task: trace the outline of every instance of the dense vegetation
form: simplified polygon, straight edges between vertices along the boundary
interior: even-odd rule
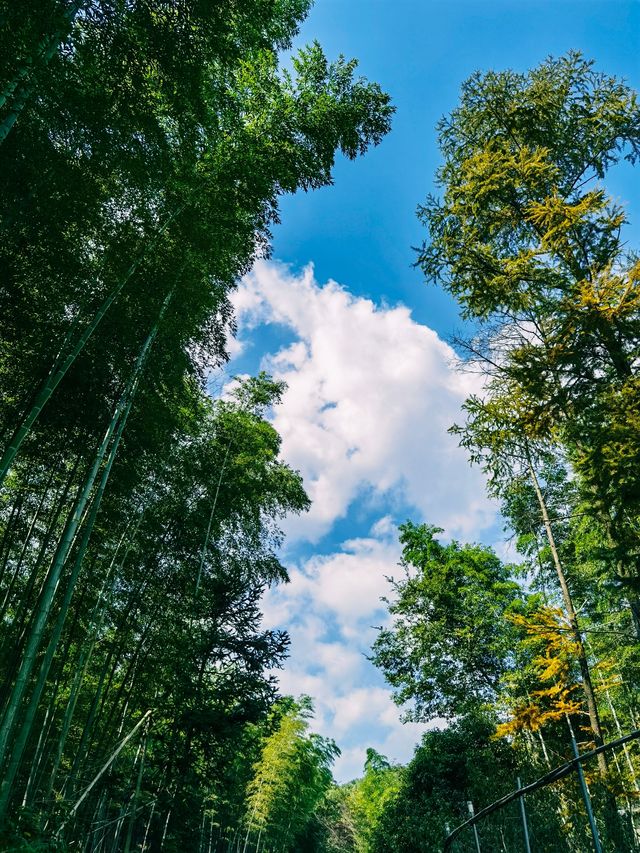
[[[440,125],[439,193],[418,209],[428,233],[417,259],[427,278],[455,295],[476,333],[458,344],[466,365],[484,378],[455,431],[473,462],[482,466],[520,556],[510,565],[485,545],[441,541],[438,527],[408,522],[400,528],[403,576],[391,582],[390,620],[371,650],[409,720],[449,722],[427,732],[407,768],[369,749],[361,778],[338,787],[330,775],[338,746],[310,731],[311,699],[280,697],[273,673],[287,658],[288,635],[261,627],[260,601],[265,588],[288,578],[279,556],[281,518],[309,506],[300,476],[280,458],[280,441],[268,418],[284,388],[264,374],[237,382],[217,399],[205,390],[233,329],[229,293],[258,256],[267,255],[280,194],[329,185],[336,153],[356,158],[388,132],[393,108],[378,86],[356,76],[354,61],[328,62],[317,42],[298,53],[287,72],[278,65],[308,10],[309,0],[35,0],[1,7],[0,46],[0,849],[225,853],[381,853],[440,850],[448,832],[467,818],[469,801],[478,809],[571,756],[574,735],[584,751],[638,727],[640,712],[640,471],[639,260],[624,238],[625,213],[604,188],[608,169],[640,157],[640,107],[634,92],[575,53],[525,73],[477,73],[464,85],[459,106]],[[598,756],[587,771],[603,842],[612,851],[636,844],[640,765],[632,746]],[[577,787],[563,782],[528,805],[537,850],[584,851],[582,806]],[[518,826],[504,814],[483,831],[491,850],[519,844]]]
[[[239,384],[223,399],[214,401],[205,393],[208,377],[224,360],[226,335],[234,329],[228,294],[256,257],[267,254],[280,194],[328,185],[337,151],[353,159],[387,133],[392,109],[380,87],[356,76],[354,61],[328,62],[317,42],[298,53],[287,72],[278,65],[308,10],[309,0],[132,0],[35,0],[26,4],[4,3],[0,17],[0,384],[0,484],[0,814],[2,850],[55,846],[104,851],[225,849],[246,832],[247,786],[268,743],[297,711],[275,705],[277,684],[267,673],[282,664],[289,640],[284,633],[260,628],[260,597],[266,586],[287,579],[277,555],[283,514],[304,511],[308,502],[298,475],[279,458],[279,438],[265,417],[283,391],[265,375]],[[315,799],[328,783],[326,766],[334,748],[297,732],[306,751],[296,759],[314,779]]]
[[[418,212],[429,233],[418,259],[427,277],[453,294],[477,331],[471,340],[458,340],[467,368],[480,372],[484,390],[466,401],[466,421],[452,428],[475,463],[481,464],[520,555],[516,565],[504,565],[490,548],[437,541],[438,529],[410,523],[401,528],[405,575],[393,584],[392,627],[379,633],[373,655],[412,719],[446,718],[455,723],[444,732],[427,733],[406,773],[401,794],[385,813],[375,850],[440,850],[447,831],[468,818],[467,801],[481,807],[516,787],[518,775],[529,781],[572,756],[572,732],[584,751],[638,728],[639,691],[638,453],[639,259],[624,238],[625,213],[605,189],[606,172],[624,159],[634,165],[640,155],[640,107],[635,93],[620,81],[600,73],[574,53],[528,72],[478,73],[465,83],[459,105],[438,127],[443,163],[436,178],[442,194],[429,197]],[[610,850],[637,849],[638,768],[635,747],[601,754],[587,766],[602,842]],[[579,831],[583,807],[576,784],[552,788],[528,803],[535,850],[589,850],[593,842]],[[517,813],[480,826],[491,849],[523,849]]]

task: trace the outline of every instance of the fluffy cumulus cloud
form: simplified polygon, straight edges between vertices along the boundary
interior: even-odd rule
[[[376,627],[388,619],[381,597],[390,590],[386,576],[393,572],[399,558],[399,546],[384,522],[373,526],[371,536],[345,541],[337,552],[306,560],[292,570],[290,585],[269,590],[264,601],[265,624],[270,627],[286,626],[292,638],[292,654],[280,676],[281,690],[296,695],[305,693],[313,697],[316,709],[315,730],[332,737],[341,745],[342,753],[334,769],[335,777],[344,782],[361,774],[367,747],[372,746],[393,760],[406,762],[425,727],[414,724],[400,724],[399,713],[389,691],[367,657],[376,634]]]
[[[268,591],[264,601],[265,625],[287,628],[292,638],[292,655],[280,677],[282,691],[298,695],[305,692],[316,700],[316,729],[335,738],[343,750],[335,775],[344,780],[360,774],[369,744],[398,762],[408,760],[424,726],[402,725],[387,686],[367,658],[377,630],[389,617],[380,598],[389,592],[387,576],[394,574],[400,554],[396,529],[397,521],[407,517],[440,525],[451,536],[476,539],[495,522],[495,509],[487,500],[480,472],[469,467],[466,456],[446,429],[460,417],[460,404],[477,386],[477,378],[457,371],[455,353],[434,331],[414,321],[407,307],[381,305],[352,295],[335,281],[319,285],[310,266],[298,275],[277,264],[263,262],[244,280],[234,299],[240,335],[236,350],[265,346],[260,365],[289,386],[272,418],[283,440],[282,456],[301,473],[313,503],[310,513],[288,524],[291,584]]]
[[[370,300],[353,296],[332,280],[321,287],[315,280],[311,265],[298,277],[279,265],[262,262],[245,279],[234,300],[242,339],[257,327],[268,324],[286,329],[293,341],[266,356],[262,365],[289,385],[283,401],[275,413],[275,425],[283,438],[283,456],[302,473],[313,504],[311,512],[288,528],[289,535],[316,540],[329,531],[336,520],[344,517],[356,500],[384,501],[415,509],[419,516],[443,527],[453,536],[473,536],[492,522],[495,511],[486,498],[480,473],[470,468],[465,454],[447,430],[460,416],[460,404],[477,384],[477,377],[455,370],[455,352],[429,328],[414,321],[408,308],[379,306]]]

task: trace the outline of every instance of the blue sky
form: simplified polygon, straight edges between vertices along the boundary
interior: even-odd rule
[[[421,242],[423,234],[414,214],[417,205],[433,187],[432,180],[440,159],[434,129],[438,119],[456,104],[461,83],[476,70],[512,68],[523,72],[552,55],[557,56],[576,48],[595,61],[602,71],[624,77],[633,85],[640,86],[640,0],[421,0],[317,0],[299,36],[302,43],[317,38],[330,58],[341,53],[359,58],[362,74],[378,82],[391,94],[397,109],[392,132],[380,146],[358,162],[339,162],[333,187],[283,200],[281,225],[275,233],[274,256],[298,267],[313,259],[319,280],[335,278],[357,294],[392,301],[401,300],[412,307],[415,317],[447,337],[457,322],[456,306],[444,294],[421,284],[420,272],[411,269],[414,257],[410,247]],[[614,192],[630,198],[624,177],[611,183]]]
[[[440,524],[450,536],[498,543],[502,524],[484,494],[480,472],[471,469],[446,429],[459,415],[459,406],[477,380],[452,368],[453,352],[445,342],[461,324],[455,304],[446,294],[422,283],[411,248],[424,239],[414,209],[430,190],[439,159],[434,126],[456,103],[460,85],[475,69],[525,69],[575,48],[596,61],[597,67],[640,88],[640,0],[394,0],[318,0],[300,34],[300,45],[317,38],[330,58],[341,53],[359,58],[361,72],[390,92],[397,109],[392,132],[379,147],[355,162],[338,161],[334,186],[282,200],[282,223],[274,231],[273,262],[259,264],[240,288],[236,302],[240,333],[227,374],[267,369],[289,382],[289,390],[273,419],[283,438],[283,456],[302,472],[314,505],[308,516],[285,523],[288,537],[284,558],[291,570],[292,584],[266,595],[265,622],[290,630],[293,654],[280,680],[285,692],[310,694],[316,698],[318,731],[334,736],[344,752],[336,767],[337,778],[346,779],[360,773],[366,747],[371,745],[399,761],[409,760],[421,727],[401,725],[382,678],[364,657],[386,613],[379,603],[398,558],[395,527],[407,518]],[[626,204],[631,222],[629,240],[640,245],[640,196],[633,170],[622,166],[606,181],[610,191]]]

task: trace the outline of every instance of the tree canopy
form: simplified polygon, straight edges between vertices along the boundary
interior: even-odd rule
[[[408,523],[400,528],[405,578],[393,582],[393,599],[388,607],[393,619],[393,627],[381,630],[373,646],[373,660],[396,690],[395,699],[400,704],[411,702],[406,719],[427,720],[437,717],[452,717],[482,701],[494,698],[500,678],[508,668],[511,647],[508,627],[503,619],[504,612],[516,606],[520,590],[510,576],[509,570],[489,548],[451,543],[445,546],[434,537],[441,529]]]

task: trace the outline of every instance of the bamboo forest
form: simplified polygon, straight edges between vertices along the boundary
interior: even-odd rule
[[[379,178],[361,211],[385,188],[385,153],[413,119],[372,55],[352,60],[347,24],[334,28],[345,55],[324,47],[308,0],[0,0],[0,851],[110,853],[575,853],[640,851],[640,245],[632,216],[640,147],[640,102],[629,75],[584,52],[580,39],[559,53],[542,46],[527,66],[493,54],[441,87],[421,78],[422,99],[442,97],[441,119],[421,145],[434,147],[435,165],[411,173],[403,205],[418,238],[400,246],[400,271],[453,313],[431,337],[443,353],[440,384],[453,416],[425,407],[429,430],[397,480],[362,473],[363,510],[333,506],[351,557],[374,540],[348,527],[369,512],[393,521],[375,600],[383,615],[365,616],[366,646],[357,646],[359,627],[308,621],[341,665],[341,714],[327,724],[326,699],[314,694],[324,658],[310,650],[305,679],[290,663],[299,642],[287,617],[267,619],[267,597],[313,580],[328,563],[329,522],[293,557],[299,527],[324,507],[321,487],[347,490],[350,473],[302,464],[303,453],[336,454],[327,431],[290,437],[294,387],[284,376],[321,357],[340,375],[352,368],[336,349],[267,341],[282,353],[246,372],[236,354],[257,331],[238,296],[255,270],[287,270],[281,235],[321,226],[320,213],[297,215],[291,203],[322,205],[355,193],[346,181]],[[413,394],[390,400],[378,363],[397,377],[423,361],[420,345],[405,362],[365,331],[376,317],[410,324],[411,292],[353,294],[332,282],[322,290],[354,318],[347,337],[368,364],[367,395],[382,397],[380,418],[348,414],[349,429],[382,437]],[[421,483],[434,509],[422,512],[417,496],[406,513],[394,497],[416,464],[435,471],[431,434],[463,467]],[[357,746],[342,746],[348,726],[358,724],[357,695],[379,697],[395,740],[378,738],[365,723]],[[340,605],[346,614],[360,594],[344,560]],[[370,693],[349,684],[348,654],[371,675]],[[344,463],[365,465],[358,437],[345,441]],[[449,517],[437,510],[445,482],[459,497]],[[384,4],[358,0],[365,32]],[[473,499],[493,521],[473,526],[467,513]],[[348,0],[317,0],[337,21]],[[317,403],[327,424],[347,402]],[[604,7],[562,0],[579,18]],[[421,4],[400,0],[394,16],[409,18]],[[345,249],[354,267],[367,264],[367,249]],[[371,209],[367,240],[383,243]],[[520,3],[488,0],[486,13]],[[304,391],[308,400],[322,392],[319,379]],[[271,330],[286,325],[274,307]],[[448,4],[471,14],[466,0]]]

